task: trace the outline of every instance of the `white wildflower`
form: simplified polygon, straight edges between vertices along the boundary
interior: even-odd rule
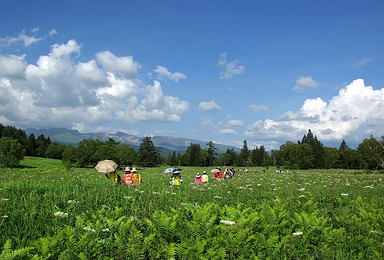
[[[102,232],[110,232],[109,228],[104,228],[106,229],[102,229]]]
[[[221,224],[230,225],[234,225],[235,223],[235,221],[221,220],[220,221]]]
[[[109,207],[105,205],[101,205],[102,208],[109,208]]]
[[[124,199],[132,199],[132,196],[124,196]]]
[[[8,201],[10,199],[5,198],[1,198],[0,201]]]
[[[161,192],[152,192],[152,194],[157,195],[161,194],[159,193]]]
[[[295,232],[291,234],[294,236],[299,236],[303,235],[303,232]]]
[[[93,229],[88,226],[87,226],[83,228],[84,231],[91,232],[96,232],[95,229]]]
[[[214,197],[217,199],[221,199],[223,197],[217,196]]]
[[[176,193],[171,193],[171,195],[176,195]]]
[[[55,213],[54,212],[54,216],[63,218],[68,217],[68,213],[64,213],[59,211]]]
[[[4,218],[8,218],[8,215],[3,215],[5,216],[1,216],[1,218],[6,219]]]
[[[373,189],[373,186],[366,186],[363,188],[368,188]]]
[[[229,194],[232,192],[230,191],[226,192]]]
[[[304,188],[300,188],[302,189],[297,189],[297,191],[305,191],[307,189]]]
[[[68,199],[67,204],[76,204],[80,202],[73,200],[69,200]]]
[[[341,196],[348,196],[350,194],[344,193],[342,193]]]
[[[305,197],[305,195],[300,195],[299,198],[301,198]]]

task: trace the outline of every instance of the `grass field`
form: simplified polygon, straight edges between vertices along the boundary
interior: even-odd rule
[[[103,174],[98,173],[93,169],[65,169],[60,161],[27,157],[22,163],[23,167],[16,169],[0,169],[0,242],[2,257],[16,255],[38,259],[223,259],[384,259],[384,174],[376,172],[361,172],[341,170],[308,170],[277,174],[274,168],[267,169],[266,174],[260,169],[253,168],[247,173],[233,179],[215,182],[211,173],[209,185],[197,185],[193,183],[195,174],[204,170],[208,172],[213,168],[185,167],[183,174],[184,184],[178,188],[169,185],[169,174],[163,174],[164,167],[139,169],[144,182],[139,186],[123,186],[111,187]]]

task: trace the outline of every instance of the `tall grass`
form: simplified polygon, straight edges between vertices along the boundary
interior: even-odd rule
[[[9,169],[0,169],[0,246],[4,247],[7,241],[12,241],[13,250],[29,247],[34,247],[27,254],[42,257],[49,253],[52,258],[76,256],[90,258],[95,257],[132,258],[136,248],[128,248],[122,238],[131,239],[135,236],[141,251],[139,258],[203,258],[209,255],[213,258],[295,258],[369,258],[384,257],[384,175],[373,172],[356,174],[352,171],[326,170],[311,170],[277,174],[273,167],[264,173],[262,168],[253,168],[233,179],[216,182],[211,173],[209,185],[194,185],[194,175],[205,170],[209,172],[212,168],[184,167],[182,187],[169,186],[169,174],[161,173],[166,167],[147,168],[139,169],[143,181],[140,186],[109,186],[107,178],[93,169],[66,169],[60,161],[26,157],[22,164],[27,168]],[[48,237],[51,242],[45,251],[40,247]],[[234,221],[233,227],[220,224],[220,220]],[[67,213],[67,217],[55,217],[56,212]],[[95,231],[85,232],[85,226]],[[110,233],[102,232],[108,228]]]

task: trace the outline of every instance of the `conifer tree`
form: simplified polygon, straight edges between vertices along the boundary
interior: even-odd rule
[[[159,157],[158,152],[155,147],[151,139],[151,137],[144,137],[140,146],[138,153],[138,163],[140,166],[147,167],[153,167],[158,165],[159,161]]]

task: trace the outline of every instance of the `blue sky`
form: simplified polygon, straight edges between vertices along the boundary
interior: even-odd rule
[[[384,135],[384,34],[384,1],[158,1],[2,1],[0,11],[0,123],[21,128],[67,127],[84,132],[124,132],[140,136],[162,135],[210,141],[241,147],[245,139],[250,149],[263,145],[268,149],[277,149],[287,141],[297,142],[309,129],[327,146],[338,147],[343,139],[353,148],[371,134],[377,137]]]

